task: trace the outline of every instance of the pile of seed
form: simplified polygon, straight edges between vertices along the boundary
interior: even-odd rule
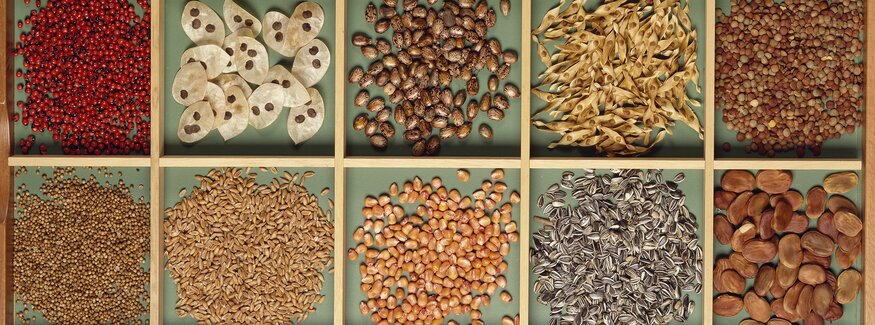
[[[716,239],[722,244],[731,246],[733,251],[729,256],[717,260],[714,269],[714,290],[719,295],[714,298],[714,313],[721,316],[735,316],[744,309],[751,320],[763,323],[776,321],[797,322],[801,321],[806,324],[821,324],[838,320],[843,316],[842,304],[847,304],[855,300],[862,285],[862,275],[852,267],[862,253],[863,223],[853,202],[841,195],[857,187],[858,178],[855,172],[842,172],[829,175],[820,186],[811,187],[805,196],[791,188],[793,180],[791,172],[776,170],[763,170],[754,175],[746,170],[730,170],[722,176],[720,190],[715,192],[715,206],[722,211],[714,216],[714,231]],[[837,276],[832,272],[833,255],[836,263],[843,271]],[[811,219],[816,219],[816,229],[808,229]],[[753,288],[748,288],[746,279],[754,279]]]
[[[371,2],[367,5],[364,17],[369,24],[374,24],[374,32],[379,35],[391,33],[391,41],[381,37],[374,39],[364,34],[353,34],[352,43],[360,48],[363,56],[374,61],[366,68],[357,66],[350,69],[348,81],[362,88],[353,101],[355,106],[367,108],[353,122],[354,129],[365,133],[374,149],[384,150],[397,133],[391,119],[403,128],[403,138],[412,145],[412,155],[438,155],[442,140],[453,138],[465,139],[473,132],[475,118],[483,111],[489,120],[502,121],[510,105],[508,98],[520,97],[519,87],[505,82],[502,94],[499,90],[499,82],[510,77],[511,65],[518,61],[518,54],[512,50],[503,50],[499,40],[487,38],[490,29],[496,26],[496,13],[485,0],[476,3],[472,0],[444,1],[439,9],[429,0],[427,7],[414,0],[404,0],[400,10],[398,0],[384,0],[379,8]],[[484,68],[490,75],[487,84],[488,91],[479,100],[473,99],[481,93],[478,76]],[[476,130],[485,140],[493,137],[492,127],[482,122]],[[388,98],[372,96],[367,89],[372,85],[379,87]],[[458,80],[464,82],[466,87],[454,93],[451,83]],[[509,1],[501,1],[502,14],[508,15],[510,8]]]
[[[822,143],[854,132],[863,122],[862,104],[863,64],[854,62],[862,55],[863,42],[859,39],[863,22],[864,0],[837,1],[807,1],[797,0],[778,2],[770,0],[747,1],[731,0],[731,16],[726,16],[718,9],[716,32],[716,89],[719,107],[723,108],[723,121],[728,129],[737,133],[737,142],[749,142],[744,151],[771,156],[779,152],[794,151],[801,158],[809,148],[815,156],[820,155]],[[724,151],[732,147],[724,143]]]
[[[292,175],[288,172],[264,185],[255,183],[256,173],[244,174],[243,170],[235,168],[222,168],[196,177],[200,185],[173,207],[166,210],[167,219],[164,224],[166,251],[170,273],[177,285],[176,311],[181,316],[192,315],[197,321],[210,323],[281,324],[294,319],[299,322],[307,318],[325,298],[321,293],[324,280],[323,272],[332,261],[333,241],[333,226],[330,215],[319,207],[317,197],[309,193],[304,184],[306,178],[313,176],[313,172]]]
[[[74,176],[75,168],[56,168],[51,177],[44,175],[39,193],[32,193],[23,186],[19,187],[15,199],[17,218],[14,223],[13,283],[16,296],[28,307],[43,314],[46,321],[59,324],[112,323],[132,323],[145,314],[148,297],[146,290],[149,274],[141,267],[149,250],[149,205],[141,200],[135,201],[128,186],[121,181],[117,185],[101,184],[96,176],[85,179]],[[33,320],[32,314],[22,312],[17,315],[24,323]]]
[[[136,153],[149,154],[150,130],[150,14],[150,1],[137,0],[136,4],[145,11],[141,17],[135,13],[135,6],[128,1],[103,1],[51,0],[44,7],[31,10],[29,16],[19,23],[19,29],[26,24],[32,25],[30,31],[22,33],[14,55],[23,57],[23,73],[15,74],[24,80],[18,87],[27,93],[27,100],[16,103],[21,112],[20,121],[34,132],[51,132],[53,141],[60,142],[64,154],[123,154]],[[32,137],[19,142],[23,153],[27,153],[34,144]],[[40,152],[45,154],[45,147],[40,146]]]
[[[360,313],[368,315],[374,324],[419,323],[442,323],[450,314],[471,316],[472,324],[483,324],[481,309],[490,305],[493,293],[506,287],[508,281],[504,275],[509,266],[505,259],[510,252],[511,244],[519,240],[518,227],[512,216],[512,205],[519,203],[519,194],[508,190],[507,185],[499,180],[505,175],[501,169],[492,172],[492,179],[484,181],[479,190],[463,197],[459,190],[445,187],[440,178],[435,178],[429,183],[424,183],[418,176],[399,187],[395,182],[390,186],[388,194],[365,197],[362,213],[366,221],[354,231],[353,239],[359,244],[348,252],[350,260],[356,260],[361,254],[365,261],[358,267],[361,281],[360,290],[367,295],[367,300],[360,302]],[[504,302],[512,301],[512,295],[503,290],[498,297]],[[403,205],[420,204],[412,211],[405,211]],[[459,171],[460,179],[467,180],[470,175],[465,171]],[[507,317],[501,322],[506,323],[511,318]]]
[[[685,124],[696,132],[701,140],[704,134],[698,117],[692,109],[702,105],[685,91],[688,85],[693,85],[699,94],[697,59],[697,31],[693,28],[689,15],[689,1],[682,2],[678,0],[648,1],[607,0],[594,11],[585,11],[580,0],[566,6],[564,0],[547,12],[541,23],[532,33],[537,45],[539,59],[546,67],[532,93],[548,104],[533,115],[546,114],[550,116],[532,119],[538,129],[559,135],[559,139],[550,144],[547,148],[566,147],[594,147],[597,152],[610,156],[643,154],[648,152],[667,135],[671,135],[671,128],[678,122]]]
[[[685,179],[683,174],[676,175],[673,181],[663,181],[662,170],[616,170],[600,175],[593,170],[586,170],[583,176],[576,178],[573,172],[564,171],[560,183],[551,185],[536,201],[548,219],[535,218],[545,226],[533,235],[531,254],[532,271],[535,277],[534,291],[538,302],[551,308],[550,324],[583,324],[587,323],[628,324],[666,324],[672,321],[685,322],[695,308],[688,293],[702,293],[703,253],[696,234],[698,224],[685,205],[685,196],[677,185]],[[569,192],[572,202],[566,202]]]

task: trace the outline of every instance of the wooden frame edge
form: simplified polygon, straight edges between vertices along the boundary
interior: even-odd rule
[[[531,93],[532,83],[531,79],[532,71],[532,62],[530,33],[532,29],[532,1],[522,1],[521,51],[520,56],[522,66],[521,70],[521,120],[520,175],[520,224],[518,228],[520,232],[520,238],[519,242],[520,256],[519,270],[520,274],[519,299],[519,315],[521,324],[529,324],[530,280],[530,240],[531,232],[530,221],[531,169]]]
[[[334,208],[335,216],[334,235],[335,239],[334,248],[334,285],[333,317],[335,325],[343,325],[345,321],[345,303],[346,299],[345,280],[345,250],[346,245],[345,230],[345,186],[346,182],[345,157],[346,136],[345,131],[345,112],[346,62],[347,58],[346,43],[347,11],[346,4],[347,0],[336,0],[335,13],[337,25],[335,35],[336,53],[341,53],[340,60],[336,60],[335,73],[335,136],[333,164],[334,170],[334,185],[335,201]]]
[[[14,112],[13,70],[14,54],[14,0],[0,0],[0,12],[4,13],[0,21],[0,35],[2,35],[3,48],[0,52],[0,60],[5,64],[0,79],[0,107],[3,111],[0,115],[0,161],[6,164],[0,176],[0,219],[0,251],[2,255],[2,264],[0,264],[0,300],[4,304],[0,316],[0,324],[14,324],[13,251],[14,198],[15,188],[13,174],[14,167],[9,160],[14,152],[14,123],[10,117]]]
[[[589,168],[602,169],[620,168],[621,169],[647,169],[651,168],[668,169],[696,169],[701,170],[705,168],[705,159],[700,158],[609,158],[588,157],[584,158],[531,158],[531,168],[536,169],[566,169],[570,168],[579,169]]]
[[[717,110],[715,102],[716,34],[716,1],[706,1],[705,45],[705,83],[704,87],[705,97],[705,111],[704,178],[704,190],[703,197],[704,209],[703,252],[703,313],[702,324],[709,325],[713,323],[713,274],[714,254],[713,225],[713,218],[709,217],[714,210],[713,203],[715,165],[715,140],[716,116]]]
[[[160,166],[160,159],[163,154],[164,145],[163,126],[163,91],[164,85],[161,70],[164,65],[164,26],[163,22],[164,10],[164,0],[156,0],[151,2],[151,77],[151,121],[150,157],[149,161],[150,171],[150,280],[149,285],[150,291],[149,312],[150,324],[162,325],[164,320],[163,301],[164,303],[163,280],[164,265],[163,252],[163,197],[164,193],[163,184],[163,170]]]
[[[871,1],[864,1],[865,38],[864,53],[865,57],[863,62],[865,70],[864,90],[864,112],[865,116],[863,142],[863,203],[865,233],[863,247],[863,264],[864,288],[861,294],[862,304],[862,323],[867,324],[875,323],[875,282],[875,272],[867,269],[875,264],[875,249],[870,246],[875,240],[875,231],[872,230],[875,225],[875,187],[875,180],[872,176],[875,172],[875,130],[871,129],[875,126],[875,79],[875,37],[875,4]]]

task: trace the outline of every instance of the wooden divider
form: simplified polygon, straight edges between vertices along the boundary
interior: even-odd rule
[[[335,61],[335,155],[318,157],[260,156],[165,156],[162,118],[164,95],[163,65],[164,31],[164,0],[152,1],[151,85],[152,133],[151,152],[149,157],[37,156],[14,156],[13,125],[8,116],[13,112],[13,41],[13,0],[0,0],[0,11],[4,12],[0,33],[6,38],[0,58],[7,65],[0,79],[0,105],[7,114],[0,114],[0,160],[9,167],[0,177],[0,204],[3,208],[0,223],[0,250],[3,258],[0,269],[0,299],[5,305],[0,317],[0,324],[14,323],[13,307],[11,249],[12,196],[14,192],[13,166],[75,166],[150,167],[151,223],[151,245],[149,317],[152,324],[163,324],[163,270],[163,180],[164,168],[241,166],[246,167],[322,167],[334,169],[335,256],[334,261],[334,325],[344,325],[348,317],[360,317],[344,313],[345,296],[346,214],[345,208],[346,168],[497,168],[520,169],[520,274],[519,313],[522,324],[529,324],[529,262],[531,169],[632,168],[656,168],[704,170],[704,267],[704,325],[712,324],[713,279],[710,271],[714,261],[713,225],[709,216],[713,208],[714,174],[719,169],[773,169],[814,170],[837,169],[864,170],[864,210],[867,216],[875,216],[875,204],[871,204],[875,191],[875,183],[867,177],[875,170],[875,150],[865,146],[875,146],[875,130],[864,129],[864,155],[861,160],[845,159],[715,159],[715,59],[715,5],[713,1],[706,1],[705,126],[704,158],[531,158],[530,140],[532,65],[530,34],[533,0],[523,0],[521,32],[521,129],[520,156],[507,158],[467,157],[446,158],[440,157],[346,157],[345,113],[346,61],[344,55]],[[347,0],[336,0],[336,53],[345,53],[347,45]],[[866,85],[875,85],[875,66],[867,63],[875,61],[875,38],[866,37]],[[863,323],[875,323],[875,298],[864,298]],[[875,272],[865,272],[865,292],[875,292]],[[864,249],[864,266],[875,265],[875,249]],[[866,21],[875,22],[875,9],[867,0]],[[875,98],[875,87],[866,86],[866,98]],[[875,35],[875,23],[865,26],[866,35]],[[866,229],[875,227],[875,218],[865,218]],[[875,101],[866,100],[866,112],[875,110]],[[866,125],[875,125],[875,115],[867,114]],[[866,241],[874,241],[875,232],[866,231]]]

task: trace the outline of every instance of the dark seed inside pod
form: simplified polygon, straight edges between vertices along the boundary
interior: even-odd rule
[[[307,118],[303,115],[297,115],[295,118],[296,123],[303,123],[306,119]]]
[[[227,97],[227,101],[228,103],[232,103],[236,102],[236,97],[235,95],[231,95]]]
[[[316,46],[312,46],[308,51],[311,55],[315,55],[319,53],[319,48]]]
[[[315,109],[311,108],[310,107],[307,111],[307,115],[312,118],[315,118],[317,115],[317,113]]]
[[[246,43],[241,43],[240,46],[240,50],[243,51],[247,51],[248,49],[248,44]]]
[[[180,96],[182,99],[186,99],[188,96],[188,91],[183,89],[183,90],[180,91]]]
[[[312,66],[317,69],[321,68],[321,61],[318,59],[314,59],[312,62]]]
[[[243,20],[243,19],[240,15],[236,15],[233,17],[233,21],[237,23],[241,23]]]
[[[193,114],[193,118],[195,121],[199,121],[201,117],[200,113],[198,112],[194,112]]]
[[[249,27],[253,26],[254,23],[253,20],[249,19],[246,19],[244,23],[245,25],[245,26]]]
[[[247,60],[245,64],[245,69],[248,70],[252,70],[254,67],[254,62],[251,60]]]
[[[312,28],[310,24],[309,23],[305,23],[302,25],[302,29],[306,32],[312,31],[311,30]]]
[[[201,129],[202,128],[198,125],[192,125],[191,128],[192,133],[196,133],[200,131]]]
[[[251,108],[251,112],[255,115],[260,115],[260,109],[256,106],[252,106]]]
[[[247,51],[247,55],[250,57],[256,57],[258,53],[257,52],[256,50],[251,49]]]
[[[265,106],[265,110],[269,112],[274,110],[274,108],[275,108],[273,103],[266,103]]]
[[[205,28],[206,31],[210,33],[215,32],[216,28],[213,24],[207,24]]]
[[[198,8],[192,8],[189,13],[193,17],[198,17],[200,14],[200,12]]]
[[[310,10],[306,10],[302,12],[302,17],[308,19],[313,17],[312,12]]]
[[[201,23],[200,19],[194,19],[191,24],[192,28],[194,29],[198,29],[200,28],[202,23]]]
[[[282,32],[277,32],[274,36],[275,40],[278,42],[282,42],[284,38],[284,36]]]
[[[282,29],[283,25],[281,22],[274,22],[272,25],[273,30],[278,31]]]
[[[233,56],[234,52],[234,49],[230,47],[226,47],[225,49],[226,53],[230,56]]]
[[[291,86],[291,82],[288,80],[283,80],[282,83],[282,87],[286,88],[290,88]]]
[[[231,119],[233,115],[230,111],[226,111],[223,116],[224,120],[229,120]]]

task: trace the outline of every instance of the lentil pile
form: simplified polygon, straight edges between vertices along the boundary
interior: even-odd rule
[[[34,132],[50,132],[54,142],[60,142],[64,154],[149,154],[150,128],[150,5],[148,0],[135,1],[145,11],[141,17],[135,13],[135,6],[124,0],[106,1],[51,0],[42,7],[40,1],[35,1],[36,7],[18,26],[30,25],[30,31],[22,33],[13,54],[23,57],[23,69],[15,73],[23,82],[16,87],[27,92],[27,99],[16,103],[21,112],[20,121]],[[34,145],[34,136],[20,139],[19,146],[26,155]],[[46,154],[47,146],[39,145],[40,154]]]
[[[775,322],[817,324],[836,321],[843,316],[843,305],[854,301],[862,286],[862,274],[852,267],[862,253],[863,223],[853,202],[841,195],[857,187],[858,177],[853,171],[830,174],[820,186],[811,187],[805,195],[792,189],[793,178],[791,172],[778,170],[762,170],[755,175],[745,170],[731,170],[722,175],[720,190],[715,192],[715,205],[719,213],[714,216],[714,234],[720,244],[732,246],[732,254],[716,260],[714,271],[714,314],[721,316],[734,316],[745,310],[750,319],[757,322]],[[746,279],[754,279],[753,287],[749,289]],[[833,263],[842,271],[834,273]],[[817,226],[809,226],[813,220]]]
[[[736,142],[745,143],[745,151],[770,156],[793,150],[801,158],[809,150],[816,156],[820,155],[824,141],[854,133],[863,123],[862,101],[863,65],[855,61],[862,56],[863,44],[860,37],[863,20],[864,1],[812,1],[790,0],[779,3],[769,0],[741,1],[731,1],[731,13],[728,17],[718,10],[716,32],[716,88],[718,104],[723,110],[723,121],[728,129],[736,133]],[[723,144],[724,150],[730,150],[732,146],[727,143]]]
[[[517,98],[521,95],[518,86],[505,82],[500,92],[498,85],[509,77],[512,65],[518,61],[518,54],[512,50],[505,50],[497,39],[488,37],[490,29],[496,26],[496,11],[484,0],[445,0],[438,9],[432,0],[426,6],[415,0],[383,0],[380,6],[368,2],[364,15],[365,20],[374,26],[374,32],[379,35],[391,33],[391,41],[379,36],[375,39],[359,32],[352,36],[352,44],[360,48],[363,56],[374,61],[367,67],[356,66],[350,70],[348,81],[356,84],[362,89],[353,100],[354,105],[367,110],[354,118],[353,127],[368,137],[372,146],[378,150],[385,150],[397,132],[390,119],[403,128],[403,138],[412,145],[413,156],[435,155],[439,153],[442,141],[453,138],[466,139],[474,130],[476,117],[483,112],[488,120],[501,121],[510,107],[509,98]],[[481,123],[475,130],[484,139],[493,139],[493,130],[487,123]],[[489,73],[487,89],[478,101],[476,97],[481,93],[479,78],[484,78],[484,70]],[[371,85],[381,88],[386,97],[372,96],[368,89]],[[500,5],[503,15],[509,15],[510,3],[504,0]],[[465,83],[465,88],[454,92],[452,85],[455,81]]]
[[[200,322],[251,324],[283,324],[293,320],[299,322],[307,318],[324,299],[321,292],[324,281],[323,272],[332,262],[333,240],[333,225],[330,214],[323,211],[318,204],[318,198],[304,187],[304,182],[313,172],[292,175],[286,171],[282,177],[273,179],[267,184],[256,184],[257,173],[249,173],[237,168],[223,168],[195,177],[201,183],[187,196],[181,191],[182,200],[173,207],[166,210],[167,219],[164,224],[166,252],[170,274],[177,285],[176,312],[183,317],[190,315]]]
[[[512,301],[511,293],[502,290],[508,285],[505,273],[509,267],[504,258],[510,254],[511,244],[519,240],[518,226],[512,217],[513,204],[519,203],[519,193],[510,191],[502,180],[504,171],[495,169],[490,180],[482,181],[481,188],[464,197],[459,190],[446,187],[439,177],[426,184],[418,176],[399,187],[395,182],[390,186],[388,194],[365,197],[362,211],[365,221],[352,235],[358,245],[348,251],[350,261],[365,258],[358,268],[361,280],[360,290],[367,295],[367,301],[360,301],[360,312],[376,324],[442,323],[449,315],[470,315],[473,324],[483,324],[481,309],[490,305],[493,295],[502,289],[498,296],[504,302]],[[460,180],[466,181],[471,175],[461,169]],[[419,204],[413,211],[405,211],[405,204]],[[507,315],[501,322],[513,324],[514,320]]]
[[[147,312],[145,303],[150,299],[146,290],[149,274],[141,267],[149,250],[149,206],[141,197],[138,202],[133,198],[130,187],[121,181],[114,185],[101,185],[98,178],[93,175],[86,179],[73,176],[75,168],[55,168],[52,177],[43,174],[44,181],[37,193],[30,192],[23,184],[16,192],[15,207],[18,218],[14,223],[14,240],[13,273],[14,291],[26,308],[16,315],[24,324],[36,319],[28,310],[41,312],[47,322],[58,324],[115,323],[134,323]],[[104,169],[98,168],[96,174],[110,175]],[[24,168],[16,174],[28,172]]]
[[[559,183],[553,184],[537,198],[537,205],[548,219],[536,217],[545,226],[534,234],[530,258],[535,281],[533,289],[539,303],[549,306],[551,311],[549,324],[667,324],[672,321],[686,322],[695,307],[689,293],[702,293],[703,254],[696,232],[699,224],[684,204],[686,197],[677,185],[684,180],[684,174],[677,174],[673,180],[664,181],[661,170],[614,170],[606,174],[597,174],[593,169],[576,178],[573,172],[564,172]]]
[[[667,135],[672,135],[671,129],[678,121],[695,130],[700,139],[704,139],[703,129],[693,107],[701,107],[700,103],[686,91],[687,85],[694,85],[696,93],[701,93],[697,63],[697,33],[690,20],[688,3],[679,0],[643,1],[607,0],[591,13],[583,9],[585,1],[574,1],[567,5],[564,0],[547,12],[541,23],[531,34],[537,43],[538,58],[546,67],[532,93],[548,104],[533,115],[533,125],[543,131],[557,134],[561,137],[547,147],[594,147],[597,153],[610,156],[643,154],[648,152]],[[550,115],[546,117],[537,117],[542,114]]]

